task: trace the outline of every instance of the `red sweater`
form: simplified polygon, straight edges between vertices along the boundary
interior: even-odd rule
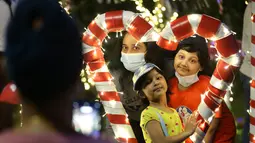
[[[193,111],[197,110],[198,107],[201,101],[201,95],[205,92],[208,87],[208,86],[210,79],[208,76],[201,76],[203,75],[199,76],[199,81],[190,86],[189,88],[181,92],[178,88],[178,79],[176,78],[172,78],[169,82],[171,94],[170,97],[170,102],[167,104],[171,107],[176,109],[180,116],[182,120],[186,120]],[[234,118],[232,114],[226,105],[223,101],[219,109],[221,110],[215,114],[215,118],[218,118],[220,121],[218,128],[215,134],[214,141],[212,142],[217,143],[230,143],[234,142],[235,137],[236,133],[236,128]]]

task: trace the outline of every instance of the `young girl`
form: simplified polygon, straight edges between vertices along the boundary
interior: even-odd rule
[[[175,74],[176,76],[169,81],[171,94],[170,95],[170,102],[168,102],[168,106],[175,108],[179,114],[184,123],[191,114],[196,110],[201,101],[201,94],[205,93],[207,89],[210,79],[209,74],[209,58],[207,50],[207,46],[204,38],[198,36],[185,39],[179,43],[174,61]],[[204,139],[207,142],[218,142],[230,143],[234,142],[235,137],[236,133],[236,129],[234,119],[232,114],[224,102],[220,106],[219,111],[215,115],[213,120],[211,123],[206,135]]]
[[[134,89],[137,91],[140,96],[149,102],[149,106],[142,112],[140,126],[141,126],[146,143],[178,143],[182,142],[191,135],[193,134],[198,124],[196,121],[196,115],[192,114],[188,119],[186,123],[184,131],[183,131],[180,118],[179,118],[178,114],[174,109],[167,106],[167,92],[168,88],[166,80],[163,75],[161,70],[153,64],[147,63],[136,71],[133,78]]]
[[[117,49],[108,56],[113,58],[117,57],[116,59],[112,59],[109,65],[110,70],[112,75],[114,76],[114,80],[117,90],[124,93],[120,96],[122,104],[123,104],[128,116],[130,124],[139,143],[144,143],[143,133],[140,127],[140,119],[141,113],[148,105],[148,103],[144,103],[142,100],[133,89],[132,77],[135,71],[146,63],[145,54],[150,56],[147,56],[147,61],[148,61],[156,57],[161,57],[156,62],[159,67],[167,70],[170,76],[174,74],[173,68],[168,68],[169,66],[173,67],[173,62],[170,64],[168,63],[174,60],[165,59],[162,57],[170,56],[169,52],[167,53],[157,46],[155,42],[138,42],[132,35],[128,33],[124,33],[124,37],[120,41],[121,46],[117,45]]]

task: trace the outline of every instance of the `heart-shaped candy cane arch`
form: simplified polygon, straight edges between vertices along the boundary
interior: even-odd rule
[[[255,0],[252,0],[252,27],[251,44],[250,42],[252,50],[251,61],[252,68],[251,71],[252,72],[251,76],[252,80],[250,86],[250,95],[251,93],[250,99],[251,97],[250,106],[250,112],[251,110],[250,117],[250,142],[255,143]]]
[[[118,32],[124,30],[128,32],[136,39],[142,42],[149,41],[154,41],[160,37],[154,30],[152,26],[137,14],[132,12],[126,11],[113,11],[111,12],[107,12],[104,14],[98,15],[89,25],[83,36],[83,46],[84,60],[87,64],[91,72],[94,73],[93,78],[94,82],[107,116],[109,120],[113,130],[116,138],[119,142],[123,142],[136,143],[137,141],[130,125],[128,121],[126,112],[121,102],[120,103],[120,98],[113,82],[112,81],[112,77],[105,62],[103,54],[101,47],[103,41],[109,32]]]
[[[213,116],[215,111],[218,110],[218,107],[221,103],[227,90],[231,85],[234,79],[234,71],[240,66],[241,62],[240,51],[238,47],[235,39],[231,31],[222,23],[217,19],[210,17],[206,15],[194,14],[181,17],[170,23],[162,30],[161,35],[157,43],[161,47],[170,50],[176,50],[177,42],[181,40],[189,37],[195,34],[197,34],[207,39],[215,41],[217,51],[219,56],[219,60],[217,64],[216,68],[211,78],[207,91],[203,94],[201,102],[198,107],[198,120],[202,120],[202,123],[198,127],[196,131],[190,138],[193,142],[201,142],[205,134],[208,129]]]

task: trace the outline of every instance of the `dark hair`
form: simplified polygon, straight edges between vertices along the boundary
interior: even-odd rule
[[[165,75],[165,76],[167,79],[171,78],[174,74],[174,69],[173,62],[175,54],[175,51],[172,51],[166,50],[160,47],[155,43],[157,42],[147,42],[147,47],[148,49],[145,55],[145,59],[146,63],[152,63],[156,65],[163,71],[164,71]]]
[[[201,37],[202,36],[194,35],[196,36],[192,36],[181,41],[179,43],[177,47],[176,54],[180,51],[178,50],[184,50],[188,52],[196,52],[198,57],[199,61],[200,64],[203,69],[203,70],[199,72],[199,75],[206,75],[211,76],[213,71],[212,71],[210,59],[209,55],[208,50],[207,42],[206,42],[205,38]]]
[[[146,87],[145,82],[148,77],[148,74],[149,72],[145,74],[141,77],[140,78],[138,82],[137,80],[137,83],[138,95],[142,97],[143,101],[143,103],[146,103],[144,104],[149,105],[149,101],[146,96],[144,92],[141,90],[144,89]],[[152,68],[154,69],[160,74],[163,76],[167,83],[167,88],[166,94],[167,104],[170,100],[170,97],[169,96],[171,92],[170,91],[169,86],[170,86],[168,82],[167,81],[167,79],[163,71],[156,68]]]
[[[125,68],[123,64],[120,60],[121,56],[122,46],[123,40],[126,34],[128,34],[128,32],[127,31],[123,31],[122,34],[123,36],[118,38],[115,44],[113,52],[109,53],[109,55],[108,57],[112,58],[110,63],[109,65],[109,69],[116,70],[120,70],[121,72],[119,79],[119,82],[121,89],[125,89],[124,81],[126,81],[126,80],[131,83],[132,83],[132,78],[134,73],[130,71],[129,71]],[[148,51],[148,42],[144,42],[145,45],[147,49],[147,53]]]
[[[10,77],[17,86],[22,100],[29,104],[33,104],[36,109],[34,109],[55,126],[56,129],[62,132],[73,132],[70,123],[58,122],[63,118],[56,113],[62,106],[68,106],[66,101],[70,100],[69,93],[77,81],[82,68],[82,60],[83,62],[81,37],[75,23],[60,5],[57,1],[47,0],[20,0],[16,8],[15,13],[7,28],[6,43],[6,49],[7,65]],[[41,26],[36,30],[32,23],[41,18]],[[72,113],[68,107],[68,111],[62,111]],[[52,105],[57,108],[52,109]]]

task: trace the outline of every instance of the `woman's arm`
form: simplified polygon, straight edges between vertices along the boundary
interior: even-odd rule
[[[210,126],[204,138],[205,143],[212,143],[213,141],[214,136],[219,125],[220,119],[216,118],[214,118],[210,125]]]

